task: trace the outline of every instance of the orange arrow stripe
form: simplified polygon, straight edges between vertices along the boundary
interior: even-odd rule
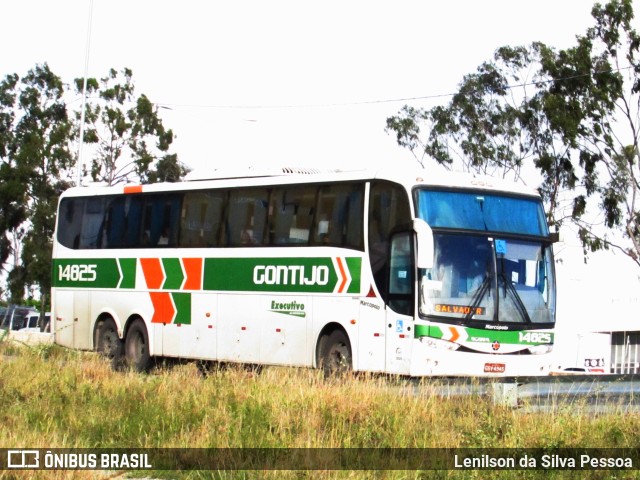
[[[459,332],[458,331],[455,327],[449,327],[450,333],[451,331],[452,336],[450,339],[451,342],[455,342],[460,336]]]
[[[165,275],[159,258],[141,258],[140,262],[148,289],[160,289],[165,279]]]
[[[185,273],[186,273],[186,280],[182,288],[184,290],[201,290],[202,288],[203,258],[183,258],[182,261]]]
[[[167,324],[172,323],[176,313],[171,297],[171,294],[167,292],[149,292],[150,297],[154,310],[153,316],[151,322],[154,323],[162,323]]]
[[[340,273],[342,277],[342,281],[338,289],[338,293],[343,293],[345,287],[347,282],[347,276],[344,267],[342,263],[342,259],[339,257],[336,258]]]

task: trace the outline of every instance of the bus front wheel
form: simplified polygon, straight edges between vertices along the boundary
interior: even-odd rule
[[[135,319],[127,331],[125,342],[125,357],[127,366],[138,372],[143,372],[147,371],[150,365],[150,356],[148,336],[143,320]]]
[[[334,330],[329,336],[325,338],[322,344],[320,359],[320,366],[326,375],[342,374],[352,370],[352,354],[349,339],[343,331],[339,330]]]

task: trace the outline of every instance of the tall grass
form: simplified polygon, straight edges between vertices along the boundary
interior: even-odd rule
[[[205,378],[195,363],[161,367],[148,374],[112,371],[108,362],[94,354],[67,350],[54,346],[30,347],[5,342],[0,342],[0,448],[37,447],[41,448],[172,447],[296,447],[300,448],[353,447],[454,448],[469,447],[519,448],[552,447],[637,447],[640,415],[616,412],[594,415],[585,409],[559,406],[548,413],[534,413],[493,404],[493,399],[478,395],[443,398],[435,393],[436,379],[416,384],[402,379],[362,375],[328,381],[316,370],[269,367],[257,371],[238,366],[212,369]],[[312,478],[320,472],[191,472],[189,476],[196,478],[212,475],[224,478]],[[487,472],[433,472],[387,472],[389,478],[467,478],[477,474],[477,478],[487,478]],[[326,478],[374,478],[374,472],[323,472]],[[93,478],[98,472],[58,472],[59,478]],[[493,472],[491,478],[509,478],[509,472]],[[528,478],[536,478],[540,472],[520,472]],[[155,475],[174,477],[174,472]],[[562,472],[543,474],[551,477]]]

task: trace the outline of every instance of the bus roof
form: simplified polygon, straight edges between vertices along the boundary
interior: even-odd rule
[[[431,172],[417,167],[401,168],[394,166],[374,170],[370,169],[350,170],[327,170],[299,167],[265,168],[250,167],[243,169],[216,169],[209,178],[191,178],[183,182],[147,184],[122,184],[114,186],[94,185],[69,188],[62,196],[86,196],[130,193],[174,191],[187,189],[192,190],[215,188],[221,188],[333,182],[380,179],[392,181],[403,185],[410,190],[415,187],[457,188],[492,191],[539,197],[538,191],[519,183],[491,177],[459,172]]]

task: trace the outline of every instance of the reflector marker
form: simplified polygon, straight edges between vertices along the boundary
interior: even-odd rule
[[[125,186],[123,190],[124,195],[125,194],[142,193],[143,189],[143,185],[132,185],[128,186]]]

